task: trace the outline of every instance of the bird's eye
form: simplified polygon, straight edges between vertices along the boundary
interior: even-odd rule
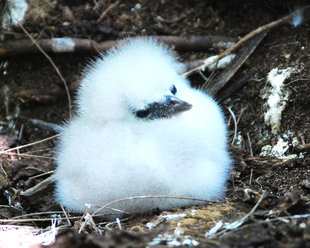
[[[148,110],[140,110],[136,112],[136,116],[139,118],[146,118],[150,113],[150,111]]]
[[[170,89],[171,92],[174,96],[177,92],[177,87],[176,89],[175,85],[172,85],[172,87]]]

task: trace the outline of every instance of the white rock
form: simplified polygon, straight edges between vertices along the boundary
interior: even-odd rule
[[[28,5],[26,1],[24,0],[7,0],[8,8],[6,12],[5,12],[3,16],[3,20],[2,27],[5,29],[9,30],[11,27],[12,26],[16,26],[23,21],[25,14],[28,8]]]

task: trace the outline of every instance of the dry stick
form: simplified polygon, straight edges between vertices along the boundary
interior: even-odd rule
[[[248,132],[247,131],[247,135],[249,146],[250,152],[250,156],[253,157],[253,152],[251,142],[251,140]]]
[[[216,203],[219,201],[215,201],[202,199],[190,197],[176,196],[159,196],[150,195],[146,196],[138,196],[128,197],[116,200],[108,203],[104,205],[95,211],[92,215],[93,216],[104,209],[116,203],[118,203],[124,201],[142,199],[161,198],[168,199],[174,199],[187,200],[191,200],[204,202],[209,203]]]
[[[249,185],[253,184],[252,183],[253,171],[253,167],[250,172]]]
[[[3,152],[2,150],[1,154],[6,155],[21,157],[27,157],[34,158],[47,159],[54,160],[54,158],[50,157],[43,156],[39,155],[34,155],[21,153],[15,154],[17,153]]]
[[[229,107],[227,108],[231,115],[233,119],[234,123],[234,135],[233,139],[231,143],[231,145],[233,145],[237,136],[237,123],[235,115],[231,109],[231,107]]]
[[[267,220],[266,222],[276,221],[280,220],[289,219],[293,220],[295,219],[310,218],[310,214],[300,214],[300,215],[284,216],[279,217]]]
[[[52,123],[36,119],[28,119],[26,123],[27,124],[32,125],[36,127],[41,128],[41,129],[55,132],[59,133],[63,131],[63,127],[54,123]]]
[[[11,220],[18,219],[31,216],[42,215],[48,215],[57,214],[61,214],[64,212],[62,211],[49,211],[45,212],[40,212],[25,214],[17,216],[12,217]]]
[[[69,219],[68,220],[68,216],[67,213],[62,205],[60,205],[63,212],[67,220],[68,225],[71,226],[71,223]]]
[[[245,221],[249,219],[260,205],[261,203],[264,199],[266,195],[266,191],[264,191],[259,199],[255,205],[250,212],[243,217],[240,221],[244,223]]]
[[[30,39],[33,43],[40,51],[48,60],[51,64],[61,79],[63,83],[67,94],[68,102],[69,117],[71,118],[72,114],[72,109],[71,98],[68,86],[67,85],[66,81],[62,75],[59,69],[52,60],[44,51],[32,36],[28,32],[23,26],[23,25],[19,23],[19,26],[25,33]]]
[[[266,31],[262,33],[253,38],[248,42],[246,44],[242,49],[240,49],[234,58],[226,68],[216,77],[212,80],[212,85],[207,84],[209,83],[204,83],[201,87],[201,89],[207,92],[211,95],[214,96],[223,88],[225,87],[227,83],[235,74],[253,52],[267,34],[267,31]],[[232,85],[236,86],[236,83]],[[200,70],[199,73],[201,72]]]
[[[24,210],[18,208],[8,205],[0,205],[0,208],[8,208],[13,209],[18,211],[23,212]]]
[[[30,179],[28,180],[37,178],[47,175],[52,174],[55,172],[53,171],[49,171],[47,172],[43,173],[27,178]]]
[[[108,13],[109,12],[119,5],[119,3],[122,1],[118,0],[116,2],[112,4],[104,11],[103,12],[100,17],[99,17],[97,21],[98,23],[101,22]]]
[[[105,222],[96,224],[99,225],[97,226],[105,224],[104,228],[110,231],[112,231],[112,228],[109,227],[115,224],[117,224],[117,221],[112,221],[114,222]],[[124,218],[118,220],[121,222],[123,222],[131,219],[134,217],[129,216],[131,217],[128,217]]]
[[[0,165],[1,172],[2,171],[6,178],[7,179],[8,179],[8,175],[4,169],[2,165],[2,162]]]
[[[41,143],[42,143],[55,138],[60,136],[60,134],[56,134],[56,135],[50,137],[34,142],[19,146],[12,148],[2,151],[0,151],[0,155],[6,153],[6,152],[10,152],[16,150],[28,147]]]
[[[49,221],[53,219],[58,220],[66,220],[68,219],[73,220],[80,219],[80,217],[71,217],[65,218],[67,217],[63,217],[59,218],[37,218],[21,219],[0,219],[0,223],[10,223],[10,224],[14,223],[18,223],[33,222],[42,222]]]
[[[98,0],[93,8],[93,10],[97,10],[95,9],[99,8],[99,6],[103,3],[100,3],[104,0],[99,0],[99,2]]]
[[[84,218],[85,220],[80,227],[78,233],[82,233],[81,232],[84,228],[86,225],[88,221],[89,220],[85,218],[89,211],[90,207],[91,206],[87,206],[87,208],[84,213],[80,220],[79,221],[80,223],[83,219]],[[91,217],[93,216],[92,214]]]
[[[11,218],[13,219],[0,219],[0,223],[16,223],[33,222],[42,222],[49,221],[53,219],[58,220],[68,220],[66,219],[73,220],[80,220],[81,218],[81,216],[68,216],[68,218],[66,217],[54,218],[48,217],[50,218],[37,218],[19,219],[15,219],[19,216],[15,217]],[[104,214],[98,214],[94,216],[92,217],[100,217],[107,216]],[[42,213],[38,213],[36,214],[27,214],[21,216],[35,215],[39,215]],[[63,212],[57,211],[57,213],[61,213]],[[45,214],[47,213],[43,213],[41,214]],[[22,211],[21,209],[20,211]]]
[[[232,37],[208,35],[206,36],[171,36],[160,35],[156,36],[142,36],[139,38],[154,39],[172,46],[177,50],[184,51],[204,51],[210,49],[210,47],[218,49],[226,49],[233,43],[237,41],[237,39]],[[110,40],[101,42],[97,42],[92,40],[80,38],[72,38],[67,37],[63,38],[54,38],[37,40],[36,42],[40,47],[43,50],[48,53],[75,53],[79,52],[94,53],[98,54],[98,51],[105,51],[115,46],[120,43],[120,41]],[[2,57],[19,54],[35,53],[39,51],[31,40],[27,39],[19,39],[19,40],[0,42],[0,57]]]
[[[221,49],[225,48],[226,49],[231,46],[231,44],[235,43],[238,39],[230,37],[213,35],[205,36],[186,36],[182,37],[178,36],[162,36],[158,35],[160,36],[149,36],[149,38],[155,39],[168,45],[173,46],[175,50],[186,51],[203,51],[211,48]],[[148,38],[147,36],[144,38]]]
[[[55,178],[53,174],[52,176],[49,177],[40,182],[34,186],[26,190],[21,192],[20,195],[26,196],[30,196],[38,192],[44,188],[45,188],[52,183],[55,182]]]
[[[266,194],[265,190],[255,205],[248,214],[247,214],[239,220],[236,221],[232,223],[232,227],[231,228],[227,228],[213,235],[215,236],[212,237],[217,237],[222,234],[233,230],[243,225],[253,214],[260,205],[264,198],[265,198]]]
[[[237,49],[247,41],[253,37],[265,31],[269,30],[289,21],[293,16],[297,14],[297,11],[303,11],[310,7],[310,6],[307,6],[303,8],[293,12],[288,15],[281,18],[277,20],[262,26],[256,29],[249,33],[238,41],[237,43],[230,47],[222,53],[217,57],[208,63],[204,63],[201,65],[184,73],[183,72],[183,76],[188,76],[192,74],[202,70],[206,67],[217,62],[224,57],[230,54]]]

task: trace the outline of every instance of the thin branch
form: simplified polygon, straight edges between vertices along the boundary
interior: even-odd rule
[[[59,133],[63,131],[63,127],[59,125],[52,123],[36,119],[29,119],[28,121],[27,119],[26,125],[31,125],[39,128],[45,130],[52,131],[58,133]]]
[[[119,5],[121,1],[119,0],[116,1],[116,2],[112,4],[104,11],[103,12],[100,16],[97,21],[98,23],[102,21],[110,11],[111,11]]]
[[[68,225],[71,226],[71,223],[68,216],[66,211],[62,205],[60,205],[63,212],[67,220]]]
[[[212,81],[212,85],[211,85],[204,83],[201,87],[204,91],[208,92],[209,95],[214,96],[220,92],[225,87],[227,83],[235,74],[248,58],[254,51],[266,35],[267,31],[264,32],[260,34],[259,34],[244,45],[244,47],[238,51],[234,57],[228,65],[224,68],[222,72],[215,77]],[[223,61],[225,58],[229,59],[230,54],[228,56],[222,59]],[[208,59],[204,61],[207,64],[210,59]],[[217,62],[218,63],[222,62],[221,61],[221,60]],[[211,66],[212,67],[213,63]]]
[[[45,142],[52,139],[56,138],[60,136],[60,134],[56,134],[56,135],[50,137],[34,142],[19,146],[12,148],[2,151],[0,151],[0,155],[5,153],[8,152],[14,151],[20,149],[36,145],[37,144]]]
[[[0,57],[11,56],[11,55],[22,54],[36,53],[41,50],[37,50],[36,44],[44,51],[47,53],[94,53],[103,52],[117,45],[120,41],[111,40],[102,42],[98,42],[88,39],[64,37],[62,38],[55,38],[38,40],[34,43],[28,39],[22,39],[11,41],[0,42]],[[237,39],[232,37],[208,35],[209,36],[166,36],[143,36],[139,38],[153,39],[157,40],[175,48],[176,50],[185,51],[205,51],[211,48],[216,49],[226,49],[237,41]]]
[[[300,215],[284,216],[279,217],[275,218],[274,218],[267,220],[267,222],[274,221],[282,220],[285,219],[292,220],[297,219],[310,218],[310,214],[300,214]]]
[[[61,214],[64,212],[60,211],[48,211],[46,212],[40,212],[25,214],[17,216],[12,217],[11,220],[24,218],[25,217],[33,216],[42,215],[48,215],[57,214]]]
[[[84,217],[88,216],[86,215],[89,214],[89,210],[91,206],[89,205],[88,205],[86,210],[85,211],[83,215],[79,221],[80,222],[84,219],[86,219],[85,220],[80,227],[78,233],[82,233],[81,232],[84,228],[86,225],[88,221],[89,220]]]
[[[36,193],[45,188],[49,185],[55,181],[55,177],[53,175],[49,177],[40,182],[34,186],[26,190],[21,192],[20,195],[26,196],[30,196]]]
[[[263,200],[264,200],[266,195],[267,195],[265,190],[261,195],[259,199],[255,205],[248,214],[245,215],[240,221],[244,223],[245,221],[249,219],[260,205]]]
[[[49,175],[54,173],[54,171],[47,171],[49,172],[42,173],[28,178],[29,180],[32,179],[38,178],[44,176]]]
[[[14,153],[1,151],[1,154],[6,155],[21,157],[27,157],[34,158],[47,159],[54,160],[54,158],[50,157],[43,156],[39,155],[35,155],[23,153],[17,153],[19,154]]]
[[[48,60],[51,64],[61,79],[64,85],[67,94],[68,104],[69,116],[71,119],[72,113],[72,107],[71,98],[68,86],[67,85],[66,81],[62,75],[59,69],[56,65],[43,49],[40,46],[37,42],[23,26],[20,22],[19,25],[19,26],[29,38],[33,43]]]
[[[253,157],[253,153],[251,141],[250,137],[249,132],[247,132],[247,136],[249,145],[250,152],[250,156]]]
[[[35,213],[22,215],[14,217],[10,219],[0,219],[0,223],[10,223],[10,224],[14,223],[37,222],[44,222],[48,221],[53,220],[53,219],[57,221],[60,220],[80,220],[82,216],[73,216],[54,218],[49,217],[47,218],[29,218],[25,219],[19,218],[24,216],[39,215],[47,214],[50,212],[45,212],[43,213]],[[91,217],[104,217],[109,216],[106,214],[97,214],[95,215]],[[60,211],[52,211],[49,213],[63,213]],[[75,212],[70,212],[73,213]],[[22,211],[21,209],[20,211]]]
[[[21,209],[20,209],[16,207],[8,205],[0,205],[0,208],[7,208],[16,210],[22,212],[25,210]]]
[[[206,67],[212,64],[217,62],[224,57],[230,54],[234,51],[240,47],[246,42],[255,36],[263,32],[267,31],[280,25],[286,23],[296,15],[297,11],[303,11],[307,10],[310,6],[307,6],[303,8],[295,11],[277,20],[262,26],[256,29],[249,33],[238,41],[238,42],[230,47],[213,60],[206,64],[204,63],[201,65],[182,74],[185,76],[188,76],[192,74],[202,70]]]
[[[224,229],[217,233],[211,236],[211,238],[220,236],[221,235],[228,232],[236,229],[240,227],[253,215],[256,210],[260,205],[263,200],[265,199],[266,194],[265,190],[255,205],[248,214],[247,214],[239,220],[236,221],[227,225],[225,225]]]
[[[234,123],[234,128],[235,126],[234,131],[234,135],[233,139],[231,143],[231,145],[233,145],[237,136],[237,123],[235,115],[231,109],[231,107],[229,107],[227,108],[233,119]]]

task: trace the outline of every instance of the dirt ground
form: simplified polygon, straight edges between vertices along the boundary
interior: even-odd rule
[[[197,206],[165,212],[155,211],[146,216],[131,217],[118,223],[108,223],[101,217],[94,218],[94,224],[90,220],[79,235],[78,231],[85,222],[80,216],[70,213],[71,220],[69,227],[63,211],[53,198],[53,183],[36,192],[29,194],[22,193],[48,178],[55,167],[53,158],[56,138],[9,153],[0,153],[0,224],[41,229],[40,234],[51,231],[51,219],[63,218],[62,222],[58,220],[59,233],[54,247],[168,247],[176,246],[227,247],[310,247],[310,105],[310,42],[310,22],[305,20],[300,26],[285,24],[271,30],[229,82],[229,86],[244,81],[243,86],[225,98],[223,88],[214,98],[219,99],[227,120],[231,155],[234,161],[226,197],[223,201],[203,206]],[[85,38],[98,42],[140,35],[217,35],[240,38],[256,28],[286,15],[299,7],[305,6],[308,1],[244,1],[240,0],[222,1],[183,0],[137,1],[120,0],[116,1],[46,1],[28,0],[30,8],[27,13],[23,24],[34,39],[46,39],[58,37]],[[62,125],[68,118],[68,99],[61,79],[51,64],[42,53],[17,54],[0,57],[0,151],[44,139],[58,133],[34,124],[31,120],[36,119]],[[84,52],[80,53],[50,53],[51,58],[64,76],[73,99],[80,79],[80,72],[91,58],[97,54]],[[285,71],[290,73],[281,89],[284,97],[277,111],[282,118],[276,126],[272,126],[264,119],[269,109],[268,100],[273,91],[268,76],[273,69],[278,69],[278,74]],[[185,62],[209,57],[224,51],[212,48],[208,51],[179,51],[180,59]],[[13,27],[9,30],[1,29],[1,43],[30,38],[18,27]],[[192,84],[197,87],[205,81],[199,74],[190,76]],[[237,121],[237,131],[235,134],[235,124],[228,108],[232,109]],[[98,21],[103,12],[108,9],[107,13]],[[5,0],[0,7],[5,8]],[[0,233],[5,230],[1,227]]]

